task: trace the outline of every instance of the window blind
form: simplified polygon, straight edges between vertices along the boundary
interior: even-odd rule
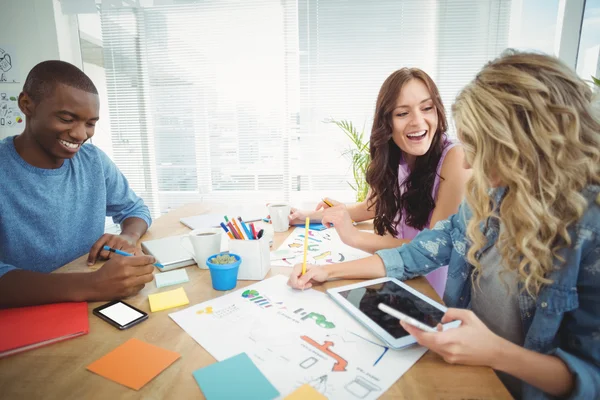
[[[369,137],[377,92],[387,76],[400,67],[421,67],[436,81],[448,110],[457,93],[485,63],[506,48],[510,15],[510,0],[382,0],[370,2],[359,0],[251,0],[157,1],[138,4],[103,0],[99,13],[112,145],[110,153],[137,192],[156,215],[189,202],[261,203],[269,200],[314,201],[325,195],[347,201],[353,201],[351,161],[343,154],[351,145],[342,131],[327,119],[349,120]]]

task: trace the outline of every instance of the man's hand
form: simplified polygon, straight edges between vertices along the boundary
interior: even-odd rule
[[[145,255],[127,257],[115,255],[100,268],[101,269],[89,274],[93,276],[91,280],[92,298],[99,300],[107,300],[118,299],[131,296],[141,291],[146,284],[153,280],[154,264],[156,261],[154,257]]]
[[[98,258],[110,259],[112,253],[107,251],[103,250],[103,246],[108,246],[115,249],[124,251],[132,254],[139,255],[143,254],[140,249],[136,247],[136,240],[128,235],[120,235],[104,234],[95,242],[90,251],[88,258],[88,265],[93,265]]]

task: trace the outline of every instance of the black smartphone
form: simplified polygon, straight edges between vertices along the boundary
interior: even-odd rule
[[[120,300],[116,300],[98,307],[93,310],[93,314],[121,330],[129,328],[147,319],[148,318],[148,314]]]

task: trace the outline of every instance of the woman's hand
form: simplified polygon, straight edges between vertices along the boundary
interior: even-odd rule
[[[322,201],[318,203],[314,211],[318,211],[322,209],[324,210],[333,206],[341,205],[344,204],[340,202],[327,197],[325,197]]]
[[[499,356],[500,350],[507,341],[493,333],[471,310],[450,308],[442,319],[442,324],[457,320],[463,321],[461,326],[440,332],[430,333],[401,322],[402,327],[417,340],[420,345],[424,346],[437,353],[447,362],[451,364],[458,364],[484,366],[492,366]]]
[[[313,286],[314,283],[321,283],[327,281],[329,274],[324,267],[311,264],[306,264],[306,273],[302,276],[302,264],[296,264],[293,268],[292,272],[289,277],[288,284],[291,287],[295,289],[307,289]]]
[[[355,247],[355,240],[359,233],[359,230],[354,226],[350,215],[345,205],[342,204],[326,209],[323,216],[322,222],[326,227],[330,228],[332,224],[340,237],[342,242],[352,247]]]
[[[312,211],[302,210],[294,208],[291,208],[289,217],[290,225],[297,225],[299,224],[304,225],[307,217],[311,218],[310,217],[313,212]]]

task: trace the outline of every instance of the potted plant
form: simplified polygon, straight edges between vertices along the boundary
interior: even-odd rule
[[[241,257],[236,254],[219,253],[208,257],[206,263],[210,271],[212,283],[214,289],[223,291],[233,289],[236,285],[239,268],[241,261]]]
[[[339,127],[350,140],[353,146],[342,154],[349,158],[351,163],[354,180],[354,184],[348,181],[349,186],[355,191],[355,198],[358,203],[366,199],[368,192],[368,185],[366,181],[366,172],[370,162],[369,141],[364,139],[364,128],[359,132],[351,121],[343,120],[327,119],[325,123],[332,123]]]

